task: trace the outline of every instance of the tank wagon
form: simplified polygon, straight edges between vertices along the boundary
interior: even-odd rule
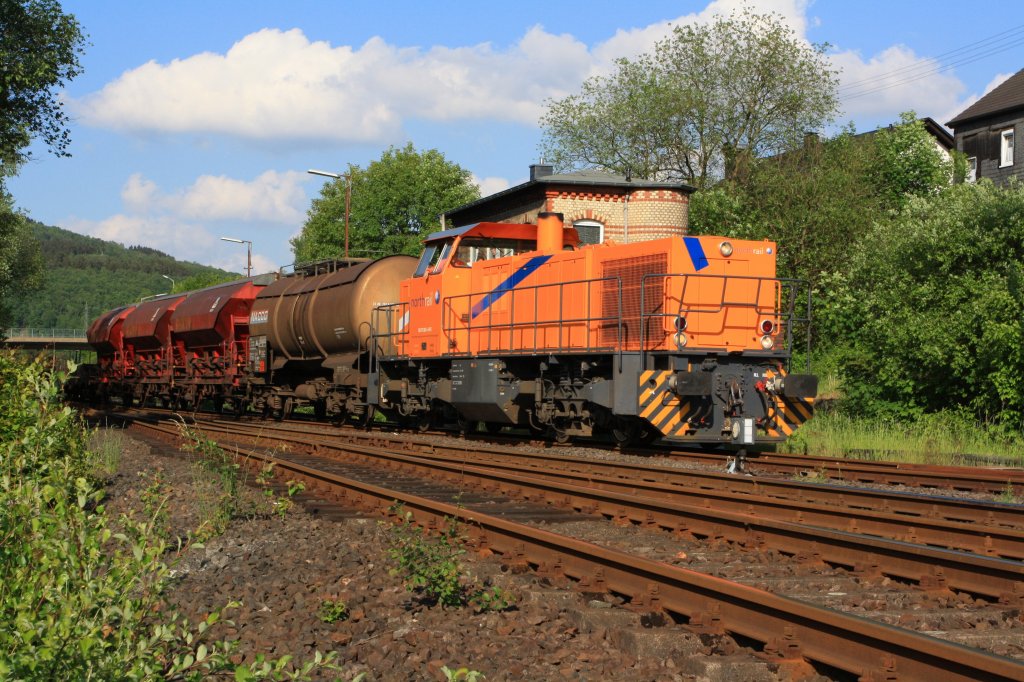
[[[247,280],[112,311],[95,322],[89,336],[100,357],[95,381],[106,393],[143,401],[151,397],[196,408],[203,399],[280,418],[305,405],[319,417],[370,423],[376,411],[415,429],[448,424],[464,430],[525,427],[558,440],[608,433],[619,442],[658,439],[742,446],[783,440],[812,414],[817,378],[791,371],[794,326],[809,322],[810,307],[798,310],[801,282],[777,278],[775,243],[701,236],[580,247],[575,229],[564,227],[561,214],[541,213],[537,224],[480,223],[429,235],[420,258],[392,256],[376,260],[351,259],[309,264],[275,280]]]

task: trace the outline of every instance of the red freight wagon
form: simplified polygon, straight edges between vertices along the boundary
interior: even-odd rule
[[[212,399],[219,407],[225,398],[238,398],[234,389],[238,387],[238,378],[245,367],[248,351],[250,309],[257,294],[273,277],[265,277],[242,280],[211,287],[190,293],[177,307],[171,318],[173,354],[173,399],[196,408],[203,399]]]

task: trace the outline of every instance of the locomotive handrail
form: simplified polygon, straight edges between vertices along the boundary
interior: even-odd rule
[[[811,306],[809,289],[806,317],[796,317],[796,305],[799,289],[807,284],[806,280],[786,278],[739,275],[672,273],[650,273],[643,276],[641,284],[640,330],[641,336],[641,354],[649,352],[645,337],[650,321],[656,319],[685,317],[689,315],[702,313],[713,314],[720,313],[727,308],[750,308],[777,319],[780,327],[785,329],[785,341],[783,346],[769,351],[749,351],[754,354],[789,357],[792,346],[794,324],[804,323],[809,326]],[[675,312],[647,312],[646,305],[648,283],[660,279],[666,282],[672,278],[682,278],[682,285],[679,291],[678,306]],[[717,304],[708,301],[706,292],[702,292],[700,305],[684,305],[687,298],[687,287],[692,281],[721,280],[721,293]],[[727,300],[726,295],[729,281],[745,281],[755,283],[754,294],[746,300]],[[776,288],[770,306],[761,302],[764,285],[770,285]],[[725,346],[693,346],[692,350],[713,351],[727,350]],[[669,299],[668,287],[664,285],[657,299],[659,303]],[[810,341],[808,333],[808,354]]]
[[[466,356],[481,352],[482,349],[472,350],[472,331],[487,333],[487,352],[498,352],[514,354],[526,354],[546,350],[565,350],[567,346],[564,337],[566,327],[573,325],[587,325],[586,346],[574,349],[579,352],[588,352],[614,350],[619,354],[621,368],[622,338],[622,280],[617,275],[595,279],[583,279],[561,282],[522,286],[508,290],[510,301],[508,310],[509,322],[494,322],[494,306],[487,308],[487,323],[474,325],[472,314],[464,320],[465,328],[459,326],[458,317],[464,314],[456,312],[456,301],[467,299],[466,310],[471,311],[474,297],[478,298],[477,304],[491,292],[474,292],[444,297],[443,302],[446,320],[442,325],[442,332],[451,339],[454,332],[465,332],[469,341],[469,347],[463,351],[443,353],[449,356]],[[616,294],[616,309],[613,315],[574,317],[564,317],[564,304],[566,287],[582,285],[586,287],[585,310],[593,310],[593,287],[609,282],[614,282]],[[591,345],[590,324],[614,321],[617,332],[617,343],[613,346]],[[558,308],[556,317],[542,320],[539,315],[540,291],[558,288]],[[516,301],[532,291],[533,316],[528,322],[516,322]],[[515,332],[527,329],[533,330],[533,347],[513,348],[511,342]],[[539,329],[558,326],[557,340],[554,345],[542,345],[537,342]],[[492,341],[495,331],[507,331],[509,335],[509,347],[496,346]],[[604,295],[605,290],[601,290],[599,294]]]

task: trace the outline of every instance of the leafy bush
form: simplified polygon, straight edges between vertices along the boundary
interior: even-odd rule
[[[445,607],[472,605],[478,611],[504,611],[514,606],[514,596],[498,587],[489,585],[478,586],[467,576],[459,559],[465,552],[460,526],[455,519],[447,518],[444,528],[434,536],[415,524],[412,513],[404,511],[403,506],[397,503],[391,510],[399,516],[399,522],[390,527],[387,537],[389,555],[396,565],[392,573],[402,576],[408,590],[422,594],[426,600]]]
[[[1024,306],[1024,187],[1016,183],[1003,188],[984,182],[952,186],[936,196],[913,198],[893,221],[879,224],[853,251],[848,272],[835,275],[826,286],[817,321],[825,338],[845,340],[832,351],[842,355],[846,406],[855,413],[909,419],[926,412],[965,408],[981,421],[1001,421],[1007,428],[1018,429],[1024,420],[1024,324],[1020,313]]]
[[[289,656],[239,666],[231,661],[235,644],[212,639],[213,626],[223,619],[221,610],[194,626],[169,610],[164,598],[171,571],[162,559],[166,546],[151,524],[121,517],[114,528],[105,515],[102,492],[88,476],[90,458],[85,447],[85,431],[75,413],[57,403],[58,381],[39,364],[20,366],[9,354],[0,354],[0,539],[0,679],[37,680],[93,679],[102,680],[197,680],[234,674],[236,679],[307,679],[316,667],[334,668],[332,656],[316,658],[302,665],[293,665]]]

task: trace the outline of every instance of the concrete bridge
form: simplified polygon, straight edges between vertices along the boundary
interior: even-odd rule
[[[10,328],[0,330],[0,346],[11,348],[49,350],[92,350],[87,342],[85,330],[77,329],[45,328]]]

